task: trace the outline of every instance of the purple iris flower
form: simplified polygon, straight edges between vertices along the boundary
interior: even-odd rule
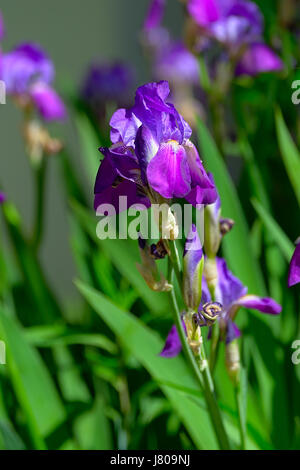
[[[299,242],[296,246],[290,265],[288,279],[288,286],[291,287],[299,283],[300,283],[300,244]]]
[[[0,77],[5,82],[7,92],[13,96],[22,98],[22,100],[35,105],[37,109],[45,120],[57,120],[65,118],[66,114],[65,107],[61,99],[52,87],[51,84],[54,78],[54,67],[52,62],[42,49],[38,45],[30,43],[26,43],[17,47],[10,52],[2,55],[0,59]]]
[[[197,85],[199,82],[199,69],[197,59],[185,46],[181,41],[173,41],[169,38],[169,42],[162,47],[158,44],[154,67],[156,76],[167,80],[173,83],[180,83],[193,85]]]
[[[254,309],[266,314],[276,315],[280,313],[282,309],[280,305],[272,299],[268,297],[259,297],[255,295],[251,295],[247,294],[247,288],[230,272],[224,259],[220,258],[216,258],[218,277],[217,285],[215,291],[215,295],[216,301],[222,305],[222,312],[219,318],[220,326],[225,332],[227,344],[240,336],[240,331],[233,321],[240,307],[244,307],[248,309]],[[167,357],[172,357],[178,354],[180,350],[180,339],[176,330],[172,327],[161,355]],[[212,300],[205,278],[202,279],[202,296],[201,303],[199,307],[199,315],[204,305]]]
[[[96,109],[109,101],[112,101],[117,103],[124,102],[126,95],[129,91],[133,80],[133,74],[131,69],[127,66],[120,63],[115,63],[111,64],[107,63],[93,63],[88,70],[82,84],[81,95],[84,101],[88,103],[91,107]]]
[[[189,0],[188,5],[188,11],[198,25],[205,29],[209,34],[220,42],[232,45],[235,44],[248,43],[259,38],[263,31],[263,17],[257,5],[251,1],[241,0]]]
[[[280,71],[283,67],[283,63],[279,57],[265,44],[260,42],[256,42],[249,45],[242,58],[238,64],[236,70],[236,75],[249,75],[253,76],[260,73],[276,71]]]
[[[247,46],[246,50],[237,66],[236,75],[244,74],[253,75],[264,72],[277,71],[282,69],[283,65],[280,59],[262,40],[264,21],[258,6],[253,2],[245,0],[189,0],[188,7],[188,11],[198,25],[202,27],[206,34],[231,48],[232,51],[238,50],[242,46]]]
[[[101,165],[97,176],[95,190],[95,207],[97,207],[98,201],[103,199],[103,181],[106,176],[102,167],[107,158],[118,176],[118,182],[128,182],[135,184],[137,197],[147,197],[149,201],[155,192],[164,198],[169,199],[175,197],[184,198],[193,205],[213,203],[217,197],[215,186],[206,173],[196,148],[189,139],[192,132],[189,126],[171,103],[166,102],[170,92],[168,82],[163,81],[156,83],[149,83],[137,89],[134,106],[129,109],[119,109],[113,115],[110,122],[111,128],[111,139],[113,146],[109,149],[100,149],[105,157]],[[120,185],[115,182],[110,188],[110,195]]]

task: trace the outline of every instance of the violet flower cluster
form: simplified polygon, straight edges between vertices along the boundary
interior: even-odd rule
[[[264,72],[278,71],[283,68],[283,64],[281,60],[277,55],[263,40],[264,18],[259,8],[254,2],[246,0],[187,0],[187,11],[196,26],[195,36],[196,49],[198,48],[197,43],[200,43],[199,52],[203,53],[207,47],[210,47],[210,41],[214,40],[223,46],[230,56],[238,58],[235,74],[255,75]],[[162,0],[152,0],[150,6],[145,23],[145,28],[152,28],[157,27],[162,18],[166,2]]]
[[[93,62],[88,69],[82,83],[80,93],[81,99],[96,116],[101,120],[106,115],[106,106],[111,103],[121,106],[127,103],[127,97],[131,90],[134,78],[134,72],[128,65],[120,62],[111,63],[97,62]]]
[[[263,34],[264,20],[258,6],[253,2],[246,0],[188,0],[187,8],[190,15],[203,32],[208,37],[216,40],[225,46],[231,55],[236,55],[240,56],[236,70],[236,74],[256,75],[263,72],[278,71],[282,69],[283,65],[281,59],[263,42]]]
[[[196,148],[190,139],[192,132],[189,126],[171,103],[167,101],[170,91],[167,81],[163,81],[156,83],[149,83],[137,89],[134,106],[128,109],[121,108],[114,113],[110,121],[112,146],[108,148],[99,148],[104,157],[98,172],[95,185],[95,210],[103,203],[112,203],[118,213],[119,207],[118,200],[120,196],[127,196],[129,205],[141,203],[149,207],[152,202],[160,203],[162,199],[183,198],[193,205],[213,203],[217,197],[215,185],[205,170]]]
[[[53,82],[55,73],[53,63],[47,55],[39,45],[32,43],[23,43],[9,52],[5,53],[0,56],[0,79],[3,80],[6,86],[6,92],[13,97],[19,106],[23,109],[35,109],[45,121],[60,120],[65,119],[66,115],[66,111],[64,103],[53,87]],[[0,25],[0,35],[1,33],[1,23]]]

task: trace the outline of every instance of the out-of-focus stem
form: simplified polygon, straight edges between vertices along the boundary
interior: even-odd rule
[[[244,415],[243,407],[242,403],[242,399],[240,391],[240,384],[236,384],[234,387],[234,391],[236,404],[238,412],[239,420],[240,440],[240,449],[242,450],[246,450],[246,433],[247,435],[246,426],[246,421]]]
[[[32,245],[35,251],[38,251],[42,238],[43,234],[44,224],[44,217],[45,195],[46,169],[47,165],[47,159],[43,157],[38,166],[33,168],[35,179],[36,184],[35,205],[34,226],[32,238]]]

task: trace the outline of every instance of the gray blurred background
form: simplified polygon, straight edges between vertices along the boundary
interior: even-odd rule
[[[7,51],[12,47],[22,42],[31,41],[39,43],[48,53],[54,62],[57,72],[56,82],[59,89],[61,84],[71,82],[74,87],[78,87],[86,68],[93,59],[121,59],[135,66],[138,84],[149,80],[149,75],[139,42],[139,33],[150,0],[30,0],[14,2],[10,0],[1,1],[1,9],[5,24],[6,34],[2,44],[3,51]],[[76,273],[70,252],[67,214],[63,192],[60,182],[57,163],[54,159],[49,166],[47,189],[47,222],[41,254],[41,260],[51,283],[59,296],[64,300],[76,299],[76,293],[72,281]],[[0,164],[0,179],[8,198],[13,200],[22,214],[27,227],[31,226],[34,193],[30,167],[26,157],[20,132],[21,126],[21,114],[8,99],[7,104],[0,106],[1,125],[0,130],[1,153]],[[63,136],[68,146],[72,151],[74,164],[80,166],[77,136],[70,121],[61,125],[55,131]],[[165,22],[175,36],[180,35],[181,13],[179,2],[172,0],[169,4]],[[93,188],[88,185],[86,190],[91,196],[91,205]]]

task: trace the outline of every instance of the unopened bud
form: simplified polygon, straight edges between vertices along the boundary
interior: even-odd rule
[[[218,274],[216,260],[215,258],[205,258],[204,267],[204,274],[208,287],[211,292],[214,291],[215,288],[217,284],[218,278]]]
[[[200,303],[202,292],[202,277],[204,262],[204,260],[201,243],[196,226],[193,224],[186,240],[183,261],[183,294],[185,303],[188,308],[196,311]]]
[[[222,218],[219,223],[220,231],[221,235],[223,236],[230,232],[234,225],[235,224],[234,220],[226,218]]]
[[[226,363],[226,368],[229,376],[234,385],[237,385],[239,381],[240,369],[240,355],[237,340],[234,340],[227,344],[226,345],[225,359]]]
[[[215,257],[219,249],[221,241],[220,224],[219,226],[220,216],[220,207],[219,202],[205,207],[205,220],[204,227],[205,231],[204,244],[206,255],[210,258]]]
[[[208,302],[203,305],[203,306],[201,311],[199,315],[201,315],[204,319],[207,325],[210,326],[214,324],[217,320],[221,314],[223,309],[222,305],[218,302]]]
[[[146,241],[139,237],[139,245],[142,264],[136,264],[137,268],[149,287],[155,291],[171,291],[172,287],[161,273],[159,273],[155,260],[151,254],[151,250]]]
[[[151,256],[155,259],[161,259],[166,258],[164,257],[168,255],[168,251],[167,249],[164,241],[162,240],[161,239],[158,243],[154,244],[151,245],[150,250],[151,252]]]

